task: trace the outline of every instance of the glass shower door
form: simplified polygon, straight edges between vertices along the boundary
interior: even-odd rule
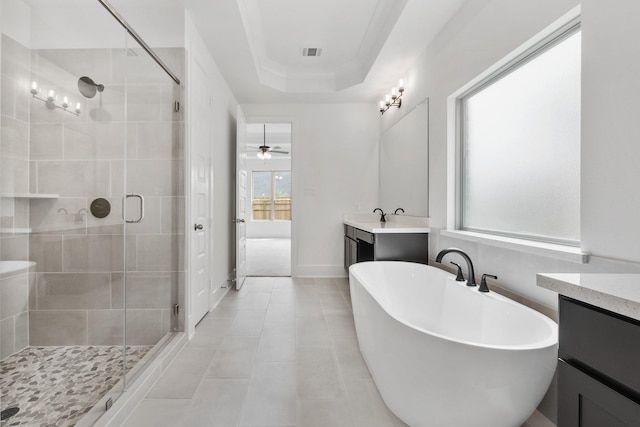
[[[127,154],[124,173],[126,186],[126,221],[127,248],[125,286],[125,336],[128,367],[136,362],[136,351],[158,345],[168,334],[182,329],[178,290],[183,287],[185,275],[183,257],[184,233],[184,184],[182,112],[180,107],[181,89],[133,38],[128,36],[126,50],[118,60],[122,60],[126,82]],[[184,49],[160,49],[157,53],[177,72],[181,71],[184,54]]]
[[[1,261],[3,266],[20,265],[26,268],[4,272],[0,278],[1,319],[2,409],[18,410],[12,421],[28,424],[72,425],[122,378],[124,351],[124,283],[126,238],[122,210],[127,135],[125,86],[115,78],[114,52],[125,51],[125,32],[97,3],[88,2],[82,6],[56,1],[29,4],[15,1],[2,1],[2,84],[1,91],[2,139],[0,148],[2,205]],[[78,26],[77,22],[91,22],[93,32],[82,33],[87,27]]]

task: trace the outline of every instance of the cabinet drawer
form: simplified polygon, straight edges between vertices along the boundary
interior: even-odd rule
[[[352,239],[355,239],[355,230],[357,230],[353,227],[348,225],[344,225],[345,231],[344,229],[344,234],[348,237]]]
[[[368,243],[373,244],[374,242],[374,236],[373,234],[359,229],[355,229],[355,237],[357,240],[361,240]]]
[[[638,368],[640,359],[640,323],[596,307],[561,296],[559,314],[560,318],[559,325],[559,357],[572,364],[583,367],[597,376],[604,378],[618,388],[623,389],[635,397],[640,397],[640,369]]]
[[[636,427],[640,425],[640,404],[639,404],[596,380],[578,369],[560,360],[558,367],[559,394],[558,399],[559,406],[558,421],[558,427]]]

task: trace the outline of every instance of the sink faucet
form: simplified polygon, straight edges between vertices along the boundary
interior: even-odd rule
[[[394,211],[394,215],[398,215],[398,211],[402,211],[400,212],[405,213],[404,209],[400,207],[398,208]]]
[[[475,274],[473,265],[471,260],[467,254],[460,249],[454,248],[449,248],[441,251],[438,254],[435,261],[441,263],[442,259],[446,254],[451,253],[456,253],[462,256],[467,264],[468,276],[467,282],[467,286],[476,286],[475,279]]]
[[[381,208],[377,208],[373,210],[373,213],[377,212],[375,211],[380,211],[380,222],[382,223],[386,222],[386,218],[385,217],[386,215]]]

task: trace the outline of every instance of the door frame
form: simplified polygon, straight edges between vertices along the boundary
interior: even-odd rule
[[[295,158],[296,150],[300,149],[296,143],[299,140],[298,135],[299,124],[297,116],[270,116],[250,115],[245,112],[246,123],[291,123],[291,168],[292,180],[291,233],[291,277],[297,277],[298,269],[298,259],[297,255],[298,241],[297,237],[298,233],[297,228],[298,206],[297,199],[297,195],[302,193],[298,191],[298,176]]]

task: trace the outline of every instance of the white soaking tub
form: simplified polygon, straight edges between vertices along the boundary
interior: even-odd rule
[[[350,285],[355,323],[360,349],[384,401],[397,416],[412,427],[520,427],[534,411],[549,387],[557,362],[557,325],[549,318],[527,307],[494,293],[479,293],[476,287],[467,287],[464,282],[456,282],[454,276],[440,269],[422,264],[389,261],[357,263],[350,267]]]

